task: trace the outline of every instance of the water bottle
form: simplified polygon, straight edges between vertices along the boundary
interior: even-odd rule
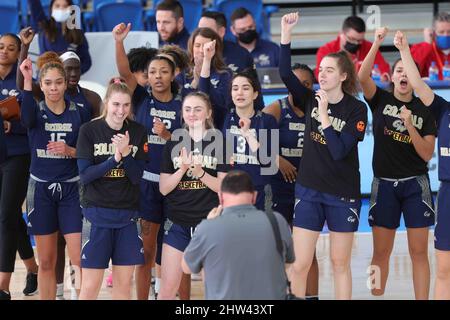
[[[265,74],[267,75],[264,75],[263,80],[263,88],[269,88],[271,84],[271,81],[269,75]]]
[[[372,76],[373,81],[378,82],[382,81],[381,80],[381,72],[379,68],[378,64],[375,64],[373,68],[371,76]]]
[[[439,71],[436,65],[436,62],[432,60],[431,65],[429,68],[429,81],[438,81],[439,79]]]
[[[442,71],[443,73],[443,77],[445,81],[450,81],[450,66],[449,61],[446,61]]]

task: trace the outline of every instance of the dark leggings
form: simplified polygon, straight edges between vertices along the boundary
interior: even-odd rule
[[[17,250],[22,260],[26,260],[32,258],[34,254],[27,231],[26,225],[22,215],[22,205],[26,197],[30,162],[30,155],[13,156],[7,159],[0,167],[0,272],[13,273]]]

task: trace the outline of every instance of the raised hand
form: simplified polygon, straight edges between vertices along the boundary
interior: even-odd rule
[[[113,35],[115,41],[120,41],[118,42],[124,41],[128,34],[131,29],[131,23],[128,23],[126,26],[124,23],[120,23],[114,27],[112,31]]]
[[[406,35],[404,35],[401,31],[397,31],[394,38],[394,45],[399,51],[403,51],[404,50],[409,49],[409,47]]]
[[[388,32],[389,31],[387,27],[383,27],[381,28],[377,28],[375,32],[374,43],[381,45],[383,42]]]
[[[203,46],[203,58],[205,59],[212,60],[213,56],[214,58],[216,47],[216,40],[213,40],[213,41],[205,43]]]
[[[281,28],[282,32],[286,32],[290,33],[293,31],[292,30],[298,22],[299,20],[299,16],[298,12],[296,12],[292,13],[286,14],[282,17],[281,22]]]
[[[22,29],[19,34],[22,44],[26,46],[29,46],[33,39],[35,34],[34,29],[33,31],[31,27],[27,27],[23,29]]]
[[[32,81],[32,72],[33,74],[32,66],[32,62],[30,58],[28,56],[28,58],[24,60],[20,66],[20,70],[22,73],[25,81]]]

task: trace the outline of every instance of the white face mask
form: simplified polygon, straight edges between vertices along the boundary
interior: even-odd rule
[[[70,10],[68,9],[55,9],[53,10],[52,11],[52,17],[56,20],[54,21],[59,22],[61,23],[67,21],[70,16]]]

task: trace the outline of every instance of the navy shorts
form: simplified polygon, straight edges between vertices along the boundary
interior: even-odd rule
[[[321,232],[326,221],[329,230],[335,232],[356,232],[358,229],[361,205],[361,201],[359,200],[346,204],[342,200],[341,204],[336,196],[336,205],[332,205],[328,203],[296,199],[293,221],[293,226],[317,232]]]
[[[110,228],[98,227],[94,225],[85,218],[83,222],[81,261],[81,267],[95,269],[108,269],[110,259],[113,265],[120,266],[131,266],[144,264],[143,246],[142,241],[138,234],[136,222],[132,222],[124,227],[120,228]]]
[[[164,234],[163,243],[164,243],[180,251],[184,252],[190,241],[195,230],[195,227],[185,227],[178,224],[173,223],[170,219],[166,219],[164,226]]]
[[[399,228],[402,211],[404,218],[406,228],[422,228],[434,225],[435,221],[435,215],[432,196],[428,176],[423,175],[406,180],[390,181],[378,178],[373,178],[369,212],[369,222],[370,226],[374,226],[383,227],[389,229],[396,229]]]
[[[163,216],[163,197],[159,190],[159,183],[142,179],[140,185],[140,217],[145,220],[158,224],[160,224],[164,221]]]
[[[38,182],[31,178],[29,180],[27,195],[28,233],[32,235],[48,235],[60,231],[63,235],[73,233],[81,233],[82,229],[82,216],[79,199],[79,182],[61,182],[57,183],[45,182]]]
[[[450,182],[442,182],[439,191],[437,201],[436,211],[437,215],[437,222],[434,233],[435,239],[435,249],[445,251],[450,251]]]

